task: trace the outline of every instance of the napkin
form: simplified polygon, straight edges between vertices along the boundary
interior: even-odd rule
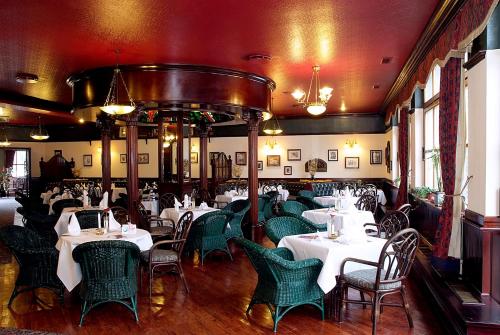
[[[119,222],[115,219],[113,214],[110,210],[109,213],[108,231],[121,231],[121,226]]]
[[[225,191],[224,194],[224,196],[229,197],[231,197],[231,193],[229,191]]]
[[[53,193],[60,193],[60,188],[56,186],[56,187],[53,188]]]
[[[178,201],[178,200],[175,196],[174,198],[174,202],[175,200],[174,205],[176,213],[177,212],[179,211],[179,207],[183,205]]]
[[[52,195],[53,194],[51,190],[47,191],[46,193],[42,193],[43,200],[43,204],[49,204],[50,200],[50,199]]]
[[[101,209],[105,209],[108,208],[108,192],[106,192],[108,191],[104,192],[103,197],[99,204],[99,208]]]
[[[188,209],[189,207],[190,202],[189,197],[186,193],[184,196],[183,205],[184,209]]]
[[[350,190],[348,186],[346,186],[345,191],[345,196],[346,198],[350,198],[351,196]]]
[[[81,229],[77,218],[75,214],[72,214],[70,220],[70,222],[68,226],[68,231],[69,235],[73,236],[77,236],[80,235]]]
[[[201,202],[199,206],[199,207],[201,210],[205,210],[208,209],[208,206],[206,202]]]
[[[278,185],[277,188],[278,191],[282,191],[283,188],[282,185]]]
[[[85,190],[83,192],[83,205],[84,207],[88,207],[89,205],[89,201],[88,192],[89,191]]]

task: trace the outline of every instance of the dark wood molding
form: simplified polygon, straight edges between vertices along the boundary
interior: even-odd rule
[[[484,228],[499,229],[500,229],[500,217],[496,216],[487,216],[485,217],[484,218]]]
[[[418,67],[441,34],[451,21],[458,13],[461,7],[465,4],[467,0],[442,0],[434,12],[425,29],[415,46],[412,52],[392,86],[388,92],[381,106],[381,111],[384,112],[390,103],[399,93],[408,82],[413,74],[417,71]]]
[[[465,70],[469,70],[472,68],[484,59],[485,59],[486,53],[486,51],[484,50],[478,52],[473,56],[465,63],[463,64],[463,68],[467,69]]]
[[[52,101],[37,98],[25,95],[10,91],[0,90],[0,102],[17,106],[42,110],[47,111],[64,113],[63,116],[67,116],[72,110],[72,106]]]

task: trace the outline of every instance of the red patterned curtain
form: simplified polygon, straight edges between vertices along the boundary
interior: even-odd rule
[[[461,59],[457,58],[450,58],[445,67],[441,69],[440,87],[439,118],[439,134],[440,152],[441,170],[443,189],[446,195],[442,207],[434,243],[433,252],[436,257],[447,259],[453,220],[453,203],[454,199],[453,195],[455,190],[455,172],[456,156],[457,134],[459,111],[461,79]]]
[[[5,161],[4,165],[6,169],[9,168],[13,167],[14,160],[15,150],[5,150]]]
[[[402,108],[400,112],[399,133],[399,141],[398,148],[399,152],[400,174],[400,183],[396,203],[396,208],[404,204],[408,203],[408,108]]]

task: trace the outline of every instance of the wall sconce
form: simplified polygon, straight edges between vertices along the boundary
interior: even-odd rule
[[[350,140],[352,139],[347,139],[344,145],[344,151],[346,155],[350,155],[359,154],[360,151],[360,147],[356,140],[357,139]]]

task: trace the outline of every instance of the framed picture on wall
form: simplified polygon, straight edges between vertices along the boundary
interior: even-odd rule
[[[279,167],[280,165],[280,155],[267,155],[267,166],[270,167]]]
[[[58,155],[62,156],[62,150],[54,150],[54,155]]]
[[[149,153],[139,153],[138,156],[138,164],[149,164]]]
[[[292,175],[292,166],[284,166],[284,175]]]
[[[190,155],[190,159],[191,163],[198,163],[198,153],[196,152],[191,152]]]
[[[382,164],[382,150],[370,150],[370,164]]]
[[[263,161],[257,161],[257,169],[261,171],[263,170]]]
[[[119,138],[126,138],[126,127],[124,126],[120,127],[119,128]]]
[[[338,149],[329,149],[328,152],[328,161],[338,161]]]
[[[247,153],[245,152],[236,152],[235,155],[235,164],[238,165],[247,165]]]
[[[345,157],[345,169],[359,169],[359,157]]]
[[[120,163],[127,163],[127,154],[120,154]]]
[[[288,149],[287,152],[287,160],[290,161],[301,161],[301,149]]]
[[[92,166],[92,155],[83,155],[83,166]]]

